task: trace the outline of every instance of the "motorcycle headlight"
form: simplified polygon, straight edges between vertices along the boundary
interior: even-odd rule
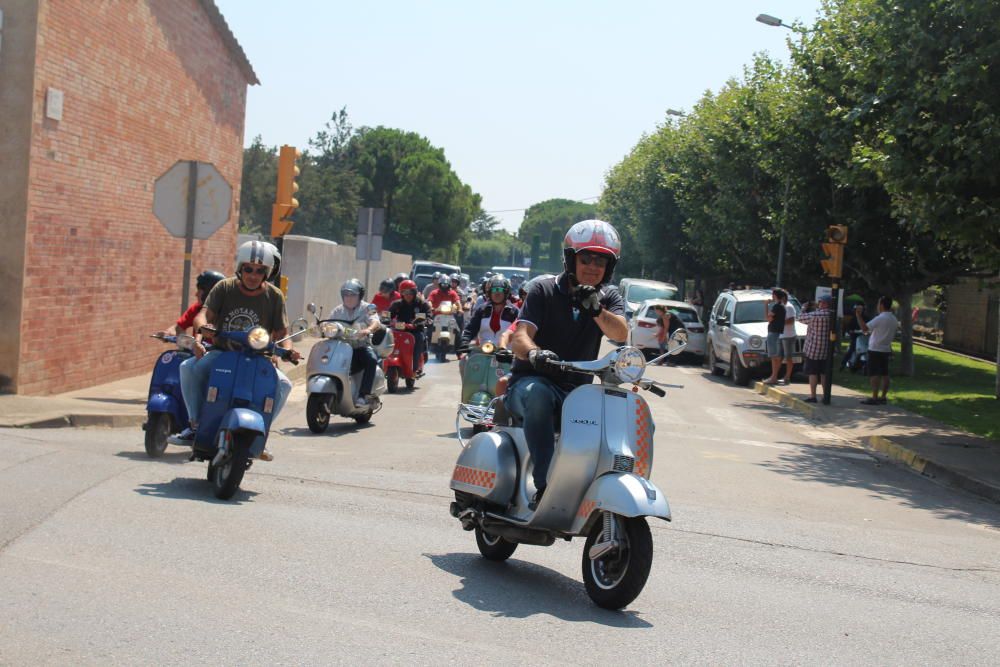
[[[749,337],[748,341],[748,345],[752,348],[759,348],[763,346],[763,341],[762,337],[754,335],[754,336]]]
[[[485,406],[489,404],[491,400],[490,394],[484,391],[480,391],[473,394],[470,399],[470,404],[480,406]]]
[[[490,342],[485,342],[481,347],[481,351],[486,354],[491,354],[494,352],[495,348],[494,344]]]
[[[633,383],[642,378],[646,363],[643,353],[637,348],[629,346],[621,349],[615,362],[613,369],[615,375],[622,383]]]
[[[261,327],[255,327],[249,331],[247,337],[248,345],[255,350],[261,350],[267,347],[270,342],[270,337],[267,331]]]
[[[336,338],[342,333],[344,328],[343,325],[337,322],[325,322],[321,324],[321,332],[324,338]]]
[[[452,311],[452,305],[449,303],[443,303],[439,309],[441,314],[450,314]]]

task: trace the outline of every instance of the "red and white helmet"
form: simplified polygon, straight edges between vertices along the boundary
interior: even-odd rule
[[[617,261],[620,257],[621,247],[620,236],[613,226],[607,222],[600,220],[593,219],[579,222],[573,225],[565,235],[563,246],[565,271],[572,274],[575,270],[575,254],[581,251],[586,251],[610,256],[602,283],[610,281]]]

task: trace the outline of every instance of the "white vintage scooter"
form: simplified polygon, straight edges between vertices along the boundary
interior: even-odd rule
[[[635,599],[645,585],[652,564],[652,538],[645,517],[672,519],[666,497],[649,479],[653,461],[653,423],[650,408],[637,391],[643,389],[664,397],[663,387],[678,387],[643,378],[646,362],[640,349],[624,345],[598,360],[586,362],[559,361],[551,363],[560,369],[595,374],[602,382],[580,386],[569,393],[562,406],[561,425],[549,471],[546,490],[535,512],[527,507],[535,491],[531,473],[532,463],[521,423],[505,407],[501,396],[493,400],[493,429],[473,436],[461,451],[449,486],[456,494],[450,510],[466,530],[475,530],[478,549],[486,559],[501,561],[511,557],[518,544],[549,546],[558,538],[587,537],[581,563],[586,592],[598,606],[619,610]],[[681,352],[686,346],[687,333],[680,329],[670,337],[669,352],[653,361]],[[618,385],[632,385],[631,391]]]
[[[435,352],[437,361],[444,362],[448,353],[456,343],[459,337],[459,333],[455,313],[460,306],[449,301],[442,301],[434,312],[433,329],[430,342],[430,349]]]
[[[385,376],[380,363],[376,368],[376,374],[372,389],[372,397],[367,407],[356,407],[363,371],[350,374],[354,348],[350,343],[355,333],[349,322],[322,319],[322,308],[317,312],[315,304],[310,303],[307,308],[315,317],[319,335],[323,340],[315,344],[310,352],[307,364],[307,389],[308,395],[306,411],[307,423],[313,433],[323,433],[327,428],[332,414],[352,418],[359,424],[369,422],[374,414],[383,407],[379,397],[387,390]],[[392,339],[387,335],[388,345],[391,350]]]

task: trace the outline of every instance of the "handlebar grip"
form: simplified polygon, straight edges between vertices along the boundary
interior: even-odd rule
[[[650,392],[657,396],[662,397],[666,396],[666,392],[662,389],[656,386],[651,386],[647,388]]]

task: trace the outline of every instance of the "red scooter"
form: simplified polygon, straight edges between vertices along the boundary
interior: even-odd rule
[[[396,393],[400,378],[404,379],[407,389],[413,389],[417,377],[422,374],[422,369],[426,360],[426,353],[420,356],[415,372],[413,361],[416,339],[413,333],[417,328],[422,329],[424,325],[422,319],[418,317],[413,323],[396,322],[393,326],[393,335],[394,347],[392,353],[382,362],[386,378],[388,393]]]

